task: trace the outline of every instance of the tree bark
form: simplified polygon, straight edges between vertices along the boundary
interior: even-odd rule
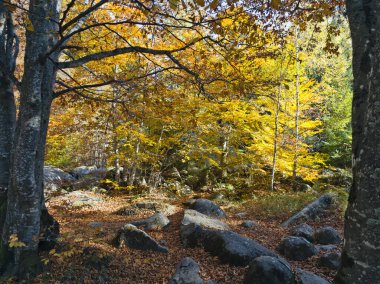
[[[279,118],[281,102],[282,81],[283,77],[283,63],[284,57],[282,56],[280,64],[279,84],[277,93],[276,98],[275,112],[275,116],[274,127],[275,125],[274,134],[273,155],[272,165],[271,180],[271,191],[275,191],[275,176],[277,164],[278,145],[279,135]]]
[[[299,148],[299,125],[300,107],[300,103],[299,82],[300,78],[299,73],[299,53],[298,32],[298,27],[296,27],[295,30],[295,57],[296,63],[295,61],[296,75],[296,92],[295,96],[296,102],[295,125],[295,147],[294,151],[293,168],[293,190],[296,190],[298,186],[297,180],[298,162]]]
[[[20,107],[11,151],[10,180],[7,197],[7,206],[6,217],[2,234],[2,241],[6,248],[8,256],[4,274],[24,278],[29,278],[40,272],[42,267],[38,255],[38,247],[40,238],[41,214],[44,202],[43,197],[43,162],[49,115],[52,98],[52,91],[55,80],[56,68],[53,62],[57,59],[58,54],[53,54],[48,58],[43,58],[48,51],[57,41],[58,24],[60,5],[60,0],[41,1],[37,0],[31,0],[29,6],[29,17],[32,28],[27,29],[23,79],[20,92]],[[11,236],[16,236],[23,246],[19,247],[12,247],[9,243]]]
[[[353,145],[353,182],[349,197],[349,203],[345,218],[345,242],[342,257],[342,264],[335,279],[335,283],[378,283],[380,279],[380,68],[380,2],[364,0],[346,0],[347,10],[353,46],[353,61],[354,89],[352,115]]]
[[[15,36],[12,17],[6,7],[1,2],[0,7],[0,233],[1,233],[4,225],[7,206],[7,193],[9,184],[10,176],[11,149],[14,130],[16,122],[16,108],[14,99],[13,88],[14,86],[12,77],[14,73],[18,47],[17,37]],[[8,255],[2,240],[0,239],[0,273],[7,260]]]

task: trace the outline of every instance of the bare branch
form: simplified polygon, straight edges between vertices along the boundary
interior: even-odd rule
[[[91,54],[83,57],[76,60],[65,62],[59,62],[58,64],[59,68],[65,69],[66,68],[74,68],[82,65],[86,63],[91,61],[95,61],[115,56],[128,53],[143,53],[155,55],[164,55],[168,56],[174,53],[182,51],[192,46],[198,42],[209,37],[205,37],[194,40],[187,44],[182,47],[176,49],[170,50],[160,50],[148,48],[137,46],[132,46],[114,49],[114,50],[107,51]]]

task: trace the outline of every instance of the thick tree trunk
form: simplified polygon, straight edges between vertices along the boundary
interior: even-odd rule
[[[21,89],[19,114],[11,152],[12,157],[10,171],[11,176],[8,190],[6,218],[2,235],[2,240],[8,253],[5,274],[23,278],[28,278],[39,272],[42,268],[38,255],[38,247],[40,239],[41,217],[41,212],[43,208],[43,161],[49,114],[52,97],[52,91],[56,71],[52,61],[56,60],[56,54],[51,54],[52,60],[43,57],[55,43],[58,29],[57,25],[59,14],[59,0],[41,1],[30,1],[29,16],[32,28],[27,29],[26,36],[26,43],[23,79]],[[15,247],[8,243],[12,237],[16,237],[23,245]]]
[[[379,283],[380,279],[380,68],[380,1],[347,0],[347,11],[350,24],[353,47],[353,58],[354,90],[352,119],[353,139],[353,184],[350,192],[349,203],[345,218],[345,242],[342,257],[342,264],[335,279],[336,283]]]
[[[16,120],[16,108],[14,98],[13,89],[14,85],[11,77],[14,73],[15,64],[17,55],[18,43],[14,33],[12,17],[5,6],[1,3],[0,6],[0,233],[1,233],[4,225],[7,206],[7,192],[9,184],[10,174],[10,167],[11,157],[10,157],[12,142]],[[2,241],[0,237],[0,273],[7,259],[7,255]]]

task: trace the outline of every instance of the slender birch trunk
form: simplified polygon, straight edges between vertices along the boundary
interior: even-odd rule
[[[297,173],[298,167],[299,135],[299,126],[300,104],[299,82],[299,52],[298,31],[298,27],[296,27],[295,34],[295,49],[296,55],[295,53],[296,59],[295,57],[296,62],[295,66],[296,70],[296,92],[295,96],[296,102],[295,125],[295,144],[293,166],[293,189],[296,189],[297,185]]]

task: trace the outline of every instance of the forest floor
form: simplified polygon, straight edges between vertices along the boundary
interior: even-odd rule
[[[167,283],[182,258],[190,256],[198,262],[201,268],[201,274],[204,279],[212,279],[220,283],[242,283],[246,267],[237,267],[221,263],[217,257],[213,257],[201,248],[186,248],[182,246],[180,238],[180,225],[185,207],[182,203],[189,198],[170,198],[166,195],[157,193],[148,197],[135,199],[131,196],[123,195],[109,196],[98,194],[92,194],[103,199],[96,206],[88,207],[73,208],[67,205],[67,201],[61,197],[52,198],[48,203],[49,211],[60,223],[62,236],[58,248],[44,254],[43,259],[46,264],[46,271],[36,279],[34,283]],[[112,241],[119,229],[128,222],[151,216],[154,211],[142,210],[133,216],[124,216],[115,214],[119,209],[137,202],[148,202],[148,201],[174,205],[172,215],[168,216],[171,222],[170,226],[166,229],[161,231],[148,231],[150,235],[164,244],[169,248],[169,253],[162,253],[113,247]],[[222,206],[228,216],[224,221],[236,232],[253,239],[274,251],[282,238],[288,235],[289,230],[278,226],[293,212],[284,212],[276,216],[269,216],[258,211],[249,202],[229,204],[224,202],[226,206]],[[342,234],[343,228],[343,214],[338,207],[325,214],[318,220],[308,222],[314,229],[325,226],[331,226],[335,228]],[[294,269],[300,268],[314,272],[330,280],[334,277],[335,271],[317,266],[318,255],[301,262],[289,261]],[[240,225],[243,220],[254,220],[258,225],[250,229],[244,228]],[[246,216],[240,218],[235,215],[239,212],[247,212]]]

